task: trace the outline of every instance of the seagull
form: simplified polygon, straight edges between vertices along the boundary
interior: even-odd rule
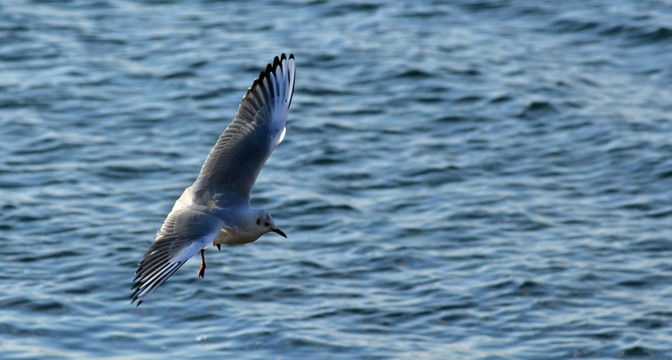
[[[171,210],[139,265],[132,286],[131,303],[137,302],[137,307],[155,290],[159,287],[187,261],[200,251],[201,263],[198,276],[204,278],[206,265],[203,251],[207,246],[214,245],[221,251],[221,245],[238,245],[253,242],[268,232],[274,232],[286,238],[286,234],[278,228],[268,211],[250,206],[250,194],[258,174],[276,146],[283,140],[286,131],[285,126],[294,91],[295,77],[295,61],[292,53],[288,57],[283,53],[263,70],[244,96],[234,119],[221,135],[206,159],[195,182],[186,188]]]

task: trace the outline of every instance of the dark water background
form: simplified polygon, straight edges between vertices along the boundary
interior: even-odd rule
[[[6,0],[0,8],[0,359],[163,359],[167,358],[292,359],[672,359],[672,5],[670,1],[370,1],[251,1],[247,2],[25,1]],[[138,309],[127,301],[134,270],[174,201],[195,177],[211,146],[233,117],[241,96],[267,62],[283,51],[297,55],[297,84],[285,141],[276,150],[258,180],[252,204],[267,208],[290,239],[267,235],[249,245],[209,251],[206,279],[197,279],[198,259],[192,260]]]

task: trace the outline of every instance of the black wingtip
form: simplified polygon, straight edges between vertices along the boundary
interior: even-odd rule
[[[288,54],[290,55],[288,56],[284,53],[282,53],[280,58],[280,62],[282,62],[284,60],[291,60],[295,59],[294,54],[292,53]]]
[[[265,77],[269,77],[271,73],[275,73],[275,72],[278,67],[283,68],[283,63],[281,62],[290,59],[294,59],[294,54],[290,54],[288,59],[286,54],[282,52],[281,57],[275,56],[273,62],[267,64],[266,70],[261,71],[258,77],[253,82],[252,86],[248,88],[246,94],[243,98],[247,97],[250,93],[257,85],[261,84]]]
[[[131,304],[133,304],[137,301],[136,307],[140,305],[143,301],[139,296],[140,289],[136,289],[130,296],[131,300]],[[136,285],[137,287],[137,284]]]

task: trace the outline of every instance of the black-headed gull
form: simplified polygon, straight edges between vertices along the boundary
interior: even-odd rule
[[[210,245],[235,245],[253,242],[264,234],[272,231],[286,237],[282,231],[277,228],[271,215],[265,210],[251,207],[249,201],[251,190],[260,171],[273,150],[284,138],[286,121],[293,95],[295,79],[295,56],[282,54],[280,58],[276,57],[256,79],[243,98],[235,118],[222,134],[208,156],[195,182],[185,190],[168,215],[152,244],[145,254],[137,269],[131,296],[131,302],[142,303],[154,290],[160,286],[188,260],[200,251],[202,261],[198,276],[203,278],[205,271],[204,248]]]

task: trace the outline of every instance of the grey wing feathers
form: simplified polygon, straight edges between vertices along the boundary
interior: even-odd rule
[[[149,295],[160,286],[182,266],[185,262],[213,240],[223,225],[222,221],[210,215],[189,209],[182,209],[169,214],[157,236],[155,241],[148,250],[140,263],[134,279],[134,284],[132,288],[131,303],[138,301],[138,306]]]
[[[237,192],[248,199],[253,185],[261,169],[273,150],[283,138],[288,111],[292,101],[295,79],[295,64],[293,54],[287,58],[283,53],[280,58],[276,57],[254,81],[241,102],[234,120],[222,134],[208,156],[194,185],[196,189],[211,187],[224,187]]]

